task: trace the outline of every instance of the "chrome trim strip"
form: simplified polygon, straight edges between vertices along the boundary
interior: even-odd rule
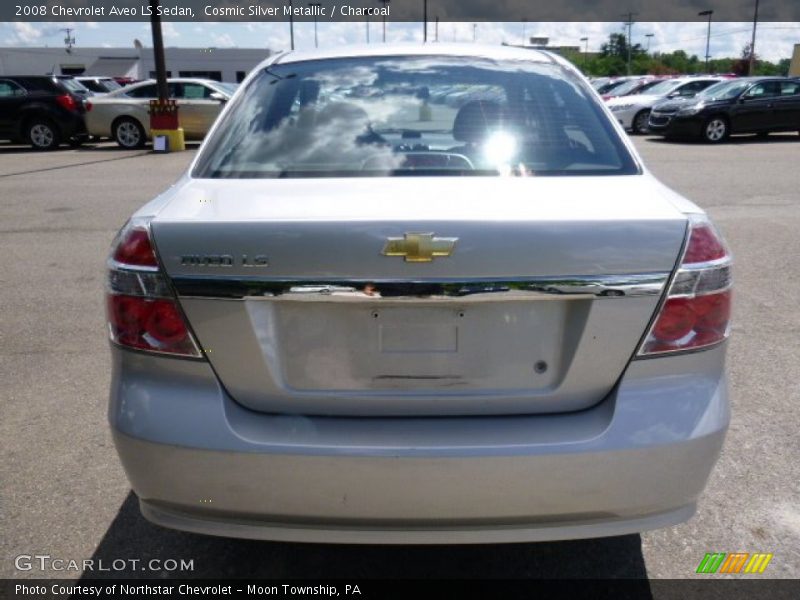
[[[329,300],[352,299],[374,300],[383,299],[420,299],[431,300],[457,298],[502,299],[520,300],[535,296],[580,297],[623,297],[660,295],[664,291],[670,272],[619,275],[546,277],[517,278],[512,280],[473,279],[407,280],[298,280],[219,276],[176,276],[172,278],[173,285],[180,297],[235,299],[322,299]]]

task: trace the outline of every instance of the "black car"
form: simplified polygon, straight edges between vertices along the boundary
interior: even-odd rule
[[[77,145],[87,137],[84,119],[85,108],[79,85],[70,78],[54,76],[0,76],[0,139],[30,143],[34,149],[47,150],[57,148],[62,141]]]
[[[723,142],[730,134],[747,133],[764,134],[783,131],[800,131],[800,80],[781,77],[755,77],[728,80],[713,85],[693,98],[663,101],[655,105],[651,112],[648,125],[651,133],[672,137],[696,137],[711,143]]]

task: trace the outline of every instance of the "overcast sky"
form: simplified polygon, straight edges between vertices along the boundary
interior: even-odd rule
[[[4,22],[0,25],[0,46],[63,46],[64,27],[72,27],[77,46],[132,47],[134,39],[140,39],[147,47],[151,45],[149,23],[52,23]],[[163,28],[167,46],[192,47],[230,47],[267,48],[274,50],[287,49],[289,45],[289,23],[223,23],[205,22],[179,23],[165,22]],[[633,42],[648,46],[647,33],[654,34],[649,40],[651,50],[667,51],[682,49],[702,57],[705,52],[706,24],[702,22],[678,23],[654,23],[642,22],[633,24]],[[589,51],[597,50],[611,32],[623,32],[623,23],[544,23],[530,22],[525,25],[525,36],[549,37],[552,45],[581,45],[580,37],[589,37]],[[791,56],[793,45],[800,42],[800,22],[780,23],[759,23],[755,50],[761,58],[773,61]],[[751,40],[752,23],[721,23],[712,23],[710,55],[714,58],[739,55],[743,46]],[[338,22],[325,22],[318,25],[319,47],[366,42],[366,23]],[[485,43],[521,43],[523,36],[523,23],[485,23],[477,23],[477,41]],[[422,23],[387,23],[387,41],[422,41]],[[473,23],[439,23],[439,40],[467,42],[473,39]],[[309,49],[314,47],[314,26],[312,22],[295,22],[295,44],[297,49]],[[376,43],[382,41],[382,23],[377,20],[369,23],[371,42]],[[429,40],[434,38],[434,25],[429,23]]]

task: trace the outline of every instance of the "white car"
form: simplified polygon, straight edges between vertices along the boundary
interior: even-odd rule
[[[153,80],[148,80],[125,87],[104,95],[92,97],[86,104],[86,125],[90,135],[98,137],[111,137],[123,148],[131,149],[142,147],[150,136],[149,102],[157,97],[157,83]],[[178,101],[180,125],[187,140],[202,140],[210,129],[224,105],[234,93],[230,85],[204,79],[175,78],[168,80],[170,96]]]
[[[637,134],[641,134],[647,131],[650,112],[653,106],[658,102],[666,98],[691,97],[713,84],[723,80],[721,77],[685,77],[666,80],[649,88],[645,94],[610,98],[606,103],[619,123],[627,130]]]

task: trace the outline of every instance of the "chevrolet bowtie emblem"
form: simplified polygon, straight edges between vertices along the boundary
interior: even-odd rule
[[[407,233],[402,238],[388,238],[381,254],[388,256],[403,256],[406,262],[430,262],[436,257],[447,257],[451,255],[458,238],[434,237],[434,233]]]

